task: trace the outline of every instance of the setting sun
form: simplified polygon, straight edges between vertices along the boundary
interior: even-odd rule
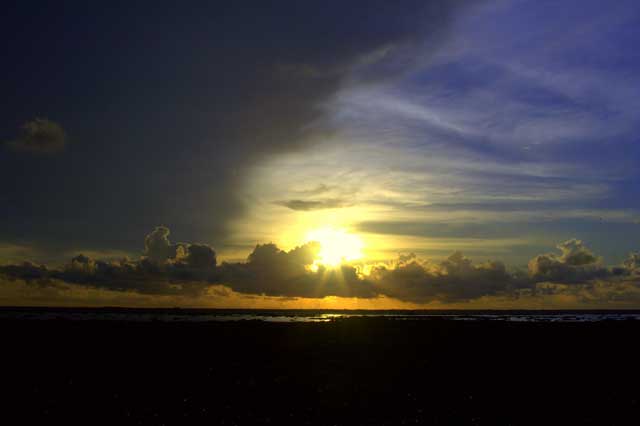
[[[317,263],[328,266],[336,266],[345,261],[350,261],[362,258],[362,252],[363,244],[360,238],[341,229],[326,228],[322,228],[308,232],[306,241],[316,241],[321,244],[321,249],[318,255]]]

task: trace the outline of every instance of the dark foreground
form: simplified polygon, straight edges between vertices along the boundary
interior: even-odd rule
[[[637,424],[640,420],[640,351],[636,348],[640,334],[640,321],[571,324],[471,322],[439,320],[407,321],[376,319],[348,319],[330,323],[279,324],[255,322],[208,323],[142,323],[71,321],[1,321],[2,411],[3,424],[67,424],[122,424],[295,425],[510,424]]]

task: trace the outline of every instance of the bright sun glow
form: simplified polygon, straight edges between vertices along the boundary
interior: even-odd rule
[[[362,258],[362,252],[363,244],[360,238],[341,229],[326,228],[322,228],[308,232],[306,239],[308,241],[316,241],[320,243],[321,247],[318,257],[317,263],[322,265],[334,267],[345,261],[352,261]]]

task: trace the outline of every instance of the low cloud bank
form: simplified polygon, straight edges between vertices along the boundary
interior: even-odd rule
[[[580,240],[573,239],[557,245],[560,253],[541,254],[530,260],[527,271],[509,271],[503,262],[491,261],[475,264],[458,251],[440,262],[419,259],[413,254],[401,255],[393,262],[370,266],[344,264],[336,268],[312,267],[320,249],[319,243],[311,242],[285,252],[273,244],[257,245],[245,262],[217,264],[215,249],[205,244],[171,243],[169,228],[159,226],[145,237],[145,253],[137,260],[125,259],[107,262],[79,254],[63,267],[55,269],[27,262],[22,264],[0,266],[0,283],[19,280],[31,286],[46,288],[73,284],[96,289],[152,295],[200,297],[224,286],[239,294],[297,298],[322,298],[328,296],[365,298],[388,297],[402,301],[422,304],[431,302],[452,303],[479,300],[486,297],[517,298],[528,296],[570,296],[583,302],[640,302],[640,253],[633,253],[621,265],[607,266]]]
[[[498,296],[508,298],[517,298],[525,296],[564,295],[580,296],[585,302],[594,299],[606,300],[612,291],[626,293],[637,286],[640,291],[640,253],[632,253],[622,265],[610,267],[604,265],[601,258],[597,256],[580,240],[572,239],[556,245],[561,254],[552,253],[538,255],[529,261],[527,271],[508,271],[502,261],[491,261],[475,264],[459,252],[454,253],[442,262],[421,261],[411,255],[403,255],[394,265],[375,267],[369,277],[382,294],[402,300],[423,303],[435,301],[448,302],[467,301],[489,296]]]

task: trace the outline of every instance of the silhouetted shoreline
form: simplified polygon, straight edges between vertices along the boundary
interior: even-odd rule
[[[640,331],[639,321],[606,321],[591,323],[541,323],[450,321],[443,319],[393,321],[385,318],[347,318],[324,323],[272,323],[257,321],[217,322],[161,322],[37,320],[0,320],[4,345],[2,360],[8,374],[4,381],[6,416],[13,410],[25,424],[51,422],[55,419],[70,424],[287,424],[308,425],[493,424],[635,424],[640,413],[637,363],[640,353],[635,342]]]

